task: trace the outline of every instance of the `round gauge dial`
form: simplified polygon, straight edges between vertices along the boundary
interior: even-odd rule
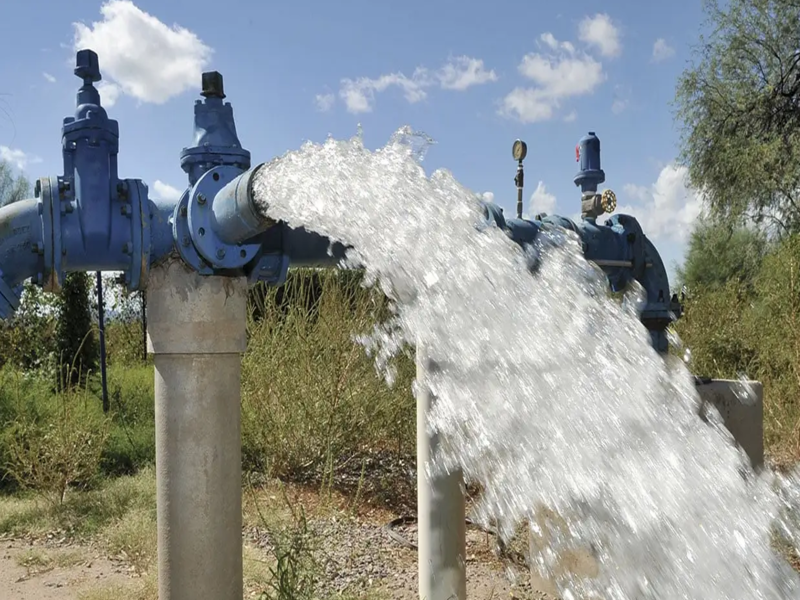
[[[527,146],[525,142],[519,139],[514,142],[512,149],[512,154],[514,159],[518,161],[522,161],[526,157],[527,151]]]

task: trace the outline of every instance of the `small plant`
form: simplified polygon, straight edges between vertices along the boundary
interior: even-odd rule
[[[270,533],[274,563],[270,568],[270,578],[267,584],[267,589],[260,594],[259,600],[315,600],[318,580],[319,569],[314,557],[313,535],[309,528],[304,509],[301,505],[298,509],[287,497],[282,487],[284,501],[289,509],[290,519],[288,525],[281,525],[268,521],[260,510],[256,501],[256,508],[263,525]]]
[[[38,414],[20,410],[15,422],[9,425],[3,434],[4,460],[4,469],[21,488],[34,490],[54,505],[62,505],[68,490],[73,485],[87,486],[93,482],[98,473],[102,454],[109,430],[109,421],[99,412],[97,404],[89,393],[65,392],[57,393],[45,406],[41,406]]]

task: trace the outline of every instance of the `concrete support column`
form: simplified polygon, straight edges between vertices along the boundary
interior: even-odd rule
[[[422,386],[417,401],[418,558],[419,600],[466,600],[466,550],[465,499],[463,489],[463,473],[457,471],[445,476],[427,477],[426,466],[436,451],[439,441],[439,435],[431,436],[427,429],[428,415],[436,399],[427,387]],[[427,373],[438,367],[424,357],[422,348],[417,348],[417,379],[420,384],[425,381]]]
[[[159,600],[196,600],[200,598],[219,600],[241,600],[243,593],[240,393],[241,389],[241,355],[246,347],[246,311],[247,287],[245,278],[201,277],[175,259],[152,270],[149,278],[147,298],[148,352],[155,356],[155,405]]]

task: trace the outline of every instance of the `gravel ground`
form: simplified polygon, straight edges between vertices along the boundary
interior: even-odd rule
[[[364,590],[380,590],[394,600],[417,600],[417,559],[416,550],[400,543],[389,535],[385,527],[386,521],[379,521],[376,514],[367,519],[344,515],[321,517],[309,517],[308,531],[317,543],[314,553],[315,558],[325,574],[320,591],[325,595],[334,596],[346,591],[352,593]],[[532,589],[527,567],[500,560],[493,554],[494,542],[492,536],[474,527],[467,527],[467,564],[468,598],[478,600],[499,598],[540,599],[552,598]],[[246,537],[249,543],[267,552],[272,551],[273,541],[269,533],[260,528],[251,528]],[[413,545],[417,540],[416,523],[396,527],[395,531]]]

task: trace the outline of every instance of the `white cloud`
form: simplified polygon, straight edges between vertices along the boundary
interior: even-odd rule
[[[662,169],[655,183],[649,186],[627,184],[622,188],[626,198],[620,198],[621,202],[629,198],[634,202],[618,206],[616,213],[629,214],[638,219],[646,235],[652,239],[665,241],[686,242],[694,223],[706,206],[702,194],[688,187],[687,171],[686,167],[670,164]]]
[[[552,50],[556,50],[560,49],[570,53],[574,53],[575,49],[573,44],[569,42],[559,42],[552,33],[546,32],[540,35],[540,42]]]
[[[548,192],[543,182],[539,180],[537,187],[531,196],[529,204],[529,211],[532,216],[540,213],[554,214],[556,207],[556,196]]]
[[[569,123],[574,122],[577,118],[577,111],[573,110],[563,118],[563,121]]]
[[[494,198],[495,196],[493,192],[485,192],[481,194],[481,197],[487,202],[494,202]]]
[[[41,159],[33,155],[27,153],[21,150],[4,146],[0,146],[0,160],[1,160],[13,166],[19,170],[25,170],[28,165],[33,164],[40,163]]]
[[[438,77],[441,87],[450,90],[463,91],[475,85],[482,85],[488,83],[497,81],[498,78],[494,70],[486,70],[483,60],[464,56],[460,56],[452,59],[440,70]]]
[[[176,188],[159,180],[156,180],[153,185],[153,189],[156,197],[163,200],[173,200],[177,201],[181,196],[183,192]]]
[[[675,49],[668,45],[668,43],[663,38],[659,38],[654,42],[652,54],[652,60],[655,62],[659,62],[667,59],[675,55]]]
[[[442,68],[435,72],[423,67],[418,67],[410,77],[400,72],[383,75],[376,78],[363,77],[356,79],[342,78],[339,95],[345,103],[348,111],[355,114],[367,112],[371,112],[374,106],[376,94],[385,91],[391,87],[396,87],[402,90],[405,98],[410,103],[419,102],[427,97],[427,89],[436,86],[446,90],[463,91],[470,87],[497,81],[497,74],[492,70],[487,70],[482,60],[464,56],[460,56],[449,60]]]
[[[100,81],[96,86],[100,95],[102,105],[107,108],[109,108],[116,104],[119,97],[122,93],[122,90],[119,85],[105,81]]]
[[[535,87],[529,88],[517,87],[503,99],[500,110],[501,114],[519,119],[523,124],[547,120],[553,117],[563,101],[569,98],[592,93],[606,78],[601,63],[584,53],[578,53],[571,44],[558,42],[551,33],[541,35],[541,41],[554,52],[550,54],[530,53],[524,56],[518,68],[519,72],[526,78],[534,82]]]
[[[607,14],[597,14],[592,17],[586,17],[579,23],[579,39],[586,44],[597,48],[604,57],[617,57],[621,55],[622,49],[622,45],[620,39],[620,32]]]
[[[51,83],[55,83],[56,82],[56,78],[52,75],[46,72],[41,73],[47,82]]]
[[[315,103],[318,111],[322,112],[326,112],[330,110],[335,102],[335,96],[331,92],[326,94],[317,94],[315,97]]]
[[[213,51],[201,41],[195,33],[176,24],[169,26],[150,14],[143,11],[129,0],[109,0],[101,6],[102,19],[88,26],[82,23],[73,23],[74,35],[73,46],[75,50],[91,48],[98,54],[102,73],[108,82],[116,85],[119,91],[113,99],[121,93],[131,96],[141,101],[161,104],[190,88],[199,88],[202,72]]]
[[[416,103],[426,98],[427,94],[424,89],[430,85],[429,77],[427,70],[419,68],[410,78],[401,73],[395,73],[381,76],[375,79],[363,77],[356,80],[342,79],[340,94],[346,105],[349,112],[357,114],[371,111],[373,107],[376,93],[384,91],[390,87],[398,87],[403,90],[406,100],[410,103]]]

